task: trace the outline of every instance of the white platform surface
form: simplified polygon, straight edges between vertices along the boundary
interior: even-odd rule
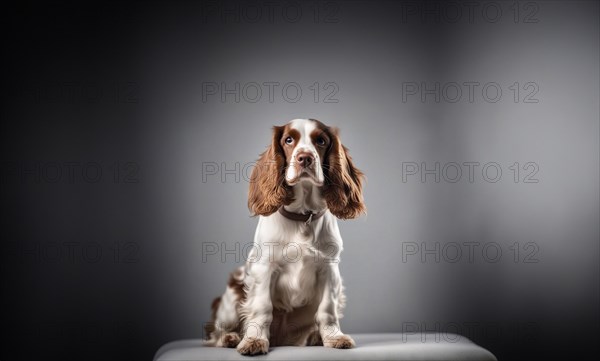
[[[154,358],[155,361],[194,361],[217,360],[359,360],[396,360],[400,361],[417,360],[460,360],[497,361],[496,357],[489,351],[477,345],[463,336],[450,334],[417,334],[384,333],[380,334],[350,334],[356,342],[356,348],[347,350],[330,349],[321,346],[299,347],[283,346],[270,348],[268,355],[252,356],[242,356],[234,349],[205,347],[202,340],[183,340],[171,342],[165,345],[158,350]]]

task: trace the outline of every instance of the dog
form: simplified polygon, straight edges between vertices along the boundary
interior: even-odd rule
[[[337,128],[330,127],[315,119],[295,119],[282,126],[274,126],[270,147],[260,155],[251,175],[247,204],[253,215],[259,216],[253,244],[246,263],[231,274],[224,294],[212,302],[212,320],[206,327],[207,345],[234,348],[242,355],[267,354],[270,346],[322,346],[341,349],[353,348],[356,344],[351,337],[343,333],[339,323],[345,303],[345,296],[338,264],[343,245],[336,218],[352,219],[366,213],[362,189],[364,174],[355,167],[346,147],[341,142]]]

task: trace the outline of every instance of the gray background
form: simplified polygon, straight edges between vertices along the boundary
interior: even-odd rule
[[[463,2],[460,16],[447,3],[379,2],[351,1],[345,2],[283,3],[268,18],[264,2],[158,4],[36,7],[15,8],[8,26],[24,31],[10,43],[12,67],[5,70],[9,83],[3,115],[2,222],[9,241],[4,257],[7,324],[17,345],[32,339],[44,347],[30,348],[22,357],[75,358],[83,352],[95,359],[149,357],[164,342],[182,338],[200,338],[212,299],[223,292],[228,273],[243,262],[243,246],[252,241],[256,222],[246,209],[247,182],[243,174],[207,174],[202,167],[208,163],[233,169],[252,163],[270,142],[270,127],[295,118],[316,118],[337,127],[357,166],[368,175],[364,193],[369,215],[356,220],[339,222],[345,246],[340,267],[349,299],[341,327],[348,333],[369,332],[434,331],[459,333],[488,348],[501,359],[557,357],[572,353],[590,357],[598,333],[599,179],[599,48],[598,3],[593,1],[519,2],[516,23],[513,1],[479,2],[470,18]],[[466,166],[458,182],[411,175],[403,182],[403,162],[420,164],[480,162],[470,183]],[[471,103],[465,90],[457,103],[418,93],[403,100],[403,83],[479,83]],[[203,94],[203,82],[222,84],[280,82],[270,103],[265,86],[258,102]],[[49,162],[99,163],[104,173],[99,183],[80,178],[50,182],[43,178]],[[97,83],[104,91],[97,101],[66,97],[65,82]],[[503,174],[496,183],[484,180],[481,166],[492,161],[500,166]],[[510,166],[535,162],[537,183],[523,182],[530,169],[521,169],[516,183]],[[497,82],[503,94],[495,104],[482,97],[482,84]],[[291,82],[299,84],[303,96],[295,103],[281,96],[282,85]],[[431,254],[406,255],[406,247],[416,244],[422,250],[440,248],[440,262]],[[81,252],[92,242],[102,250],[101,262],[93,262]],[[328,81],[337,84],[336,103],[324,103]],[[528,81],[537,84],[536,103],[524,103]],[[46,254],[57,243],[62,256],[51,262]],[[478,242],[470,262],[464,242]],[[239,252],[206,252],[212,244]],[[310,87],[317,81],[322,90],[316,102]],[[521,88],[517,103],[510,88],[517,81]],[[139,171],[125,181],[129,161]],[[264,9],[261,18],[253,22],[255,4]],[[463,253],[453,262],[456,249],[443,246],[459,244]],[[56,99],[49,95],[57,82],[62,90]],[[67,242],[74,242],[75,257],[69,257]],[[303,11],[296,21],[294,8]],[[492,20],[498,7],[503,14]]]

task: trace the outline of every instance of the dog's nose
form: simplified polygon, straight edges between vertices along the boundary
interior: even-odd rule
[[[314,158],[312,154],[307,152],[301,152],[296,155],[296,160],[298,164],[304,167],[308,167],[314,162]]]

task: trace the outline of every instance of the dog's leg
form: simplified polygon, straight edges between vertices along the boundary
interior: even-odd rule
[[[331,263],[324,266],[321,283],[322,291],[322,296],[317,313],[316,318],[323,345],[327,347],[343,349],[353,348],[355,344],[353,340],[350,336],[344,334],[340,328],[338,311],[340,307],[340,302],[343,302],[342,286],[342,282],[337,263]]]
[[[243,355],[251,355],[264,354],[268,353],[269,345],[269,329],[273,318],[272,313],[273,308],[272,305],[270,288],[273,271],[269,263],[253,263],[248,270],[248,281],[246,285],[248,289],[248,298],[241,308],[244,315],[243,331],[244,337],[237,346],[238,352]]]
[[[213,302],[212,322],[205,326],[209,339],[206,344],[208,346],[227,347],[232,348],[237,346],[240,340],[239,334],[241,327],[238,309],[245,298],[245,293],[243,288],[244,268],[240,266],[236,271],[231,274],[224,294]]]

